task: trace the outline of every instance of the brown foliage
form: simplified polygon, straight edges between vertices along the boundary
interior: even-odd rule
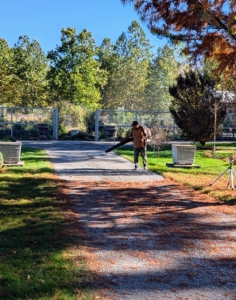
[[[186,43],[186,52],[190,53],[195,60],[202,55],[206,58],[213,58],[220,63],[217,69],[218,73],[225,72],[232,74],[236,72],[236,6],[234,0],[218,0],[214,1],[208,0],[182,0],[120,0],[124,3],[133,3],[138,13],[142,19],[146,21],[152,33],[171,39],[174,42],[182,41]]]
[[[162,145],[167,144],[168,140],[169,142],[168,132],[168,128],[164,128],[160,123],[161,122],[153,122],[152,127],[152,141],[151,139],[150,146],[154,149],[152,150],[157,151],[157,155],[159,156],[159,151]]]

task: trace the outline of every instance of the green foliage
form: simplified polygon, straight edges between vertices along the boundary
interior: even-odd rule
[[[116,137],[118,140],[122,140],[121,139],[126,137],[130,131],[130,128],[128,128],[118,127],[116,131]]]
[[[59,123],[58,130],[58,134],[60,135],[69,133],[68,132],[68,130],[66,126],[61,123],[60,125]]]
[[[69,103],[61,102],[63,103],[58,103],[59,115],[59,124],[65,126],[67,129],[67,131],[74,129],[85,130],[85,125],[86,111],[82,106]]]
[[[87,112],[86,116],[85,117],[85,122],[86,128],[88,133],[92,134],[95,130],[95,113],[93,112]]]
[[[17,138],[18,139],[31,139],[36,138],[36,140],[39,136],[39,131],[37,127],[37,125],[26,124],[22,124],[18,123],[19,124],[15,124],[13,128],[13,136]],[[52,129],[49,129],[49,132],[48,137],[50,137]]]
[[[147,81],[147,84],[145,88],[145,100],[146,110],[168,111],[170,103],[172,98],[169,92],[169,86],[173,85],[176,81],[176,78],[181,71],[185,68],[187,62],[183,58],[179,53],[179,47],[174,48],[167,45],[158,49],[157,54],[153,58],[150,63]]]
[[[48,106],[50,103],[47,98],[47,84],[46,80],[47,68],[47,61],[46,57],[43,52],[40,45],[36,40],[30,41],[29,37],[25,35],[26,36],[20,36],[17,42],[14,47],[13,52],[13,58],[12,75],[17,78],[17,90],[16,97],[10,102],[13,106],[36,107],[36,106],[41,107]]]
[[[4,39],[0,39],[0,92],[1,96],[0,103],[13,106],[28,107],[38,107],[51,106],[58,107],[61,111],[60,115],[68,116],[71,127],[85,129],[84,111],[94,111],[98,108],[109,109],[116,109],[120,106],[124,106],[128,110],[165,110],[169,103],[170,97],[166,87],[172,83],[180,67],[180,60],[176,58],[176,51],[168,46],[159,49],[157,55],[153,55],[150,43],[140,25],[137,21],[133,21],[126,32],[122,33],[114,45],[108,37],[104,39],[101,46],[97,47],[91,33],[85,29],[81,33],[77,34],[74,28],[61,29],[61,44],[56,46],[55,50],[50,51],[46,57],[39,43],[35,40],[31,41],[27,35],[20,36],[12,49]],[[63,119],[59,122],[68,122]]]
[[[129,27],[127,33],[122,33],[114,46],[109,39],[105,39],[100,47],[99,58],[101,65],[108,73],[108,82],[102,91],[102,104],[104,109],[117,109],[118,106],[123,106],[127,109],[142,109],[144,93],[147,77],[149,63],[152,56],[150,51],[152,47],[147,39],[143,30],[137,21],[133,21]]]
[[[31,42],[27,36],[20,36],[14,48],[10,48],[4,39],[0,39],[0,83],[1,104],[16,106],[32,107],[33,106],[44,106],[50,104],[47,100],[47,84],[46,80],[47,64],[46,56],[44,54],[38,42],[34,40]]]
[[[50,51],[47,57],[50,62],[50,69],[47,77],[49,81],[50,93],[55,102],[62,101],[70,102],[72,104],[82,105],[88,109],[94,109],[99,107],[100,94],[99,89],[101,87],[106,83],[106,72],[100,69],[100,64],[95,60],[96,50],[95,43],[91,33],[84,29],[80,34],[76,34],[76,30],[72,28],[68,28],[66,29],[62,29],[61,45],[56,47],[56,51]]]
[[[79,131],[77,134],[73,135],[72,135],[68,132],[64,133],[60,133],[58,138],[60,139],[58,140],[77,140],[90,141],[94,141],[94,136],[89,134],[88,133],[83,131]]]
[[[99,51],[99,59],[102,68],[108,72],[108,81],[105,87],[101,90],[102,100],[102,109],[116,109],[120,106],[124,106],[125,109],[152,110],[167,111],[171,100],[169,92],[169,86],[174,84],[176,77],[181,70],[185,69],[188,63],[187,58],[180,54],[181,47],[179,46],[174,48],[167,45],[159,49],[155,56],[151,51],[151,46],[138,22],[134,21],[128,29],[127,33],[122,33],[115,44],[111,43],[110,39],[104,39]]]
[[[5,125],[1,125],[0,128],[0,139],[5,138],[3,137],[11,135],[11,130],[9,126]]]
[[[12,76],[13,56],[13,49],[9,47],[7,41],[3,39],[0,38],[0,96],[1,94],[0,102],[3,105],[12,103],[13,99],[17,98],[18,90],[17,88],[18,80],[16,77]]]
[[[85,124],[87,133],[92,136],[95,132],[95,113],[93,112],[87,112],[85,119]],[[99,121],[99,127],[98,131],[99,139],[105,139],[106,137],[105,129],[104,124],[102,121]]]
[[[215,118],[214,109],[216,104],[218,105],[216,123],[216,127],[219,127],[222,123],[226,114],[226,103],[222,101],[221,96],[214,91],[214,82],[207,75],[198,73],[190,70],[183,75],[179,75],[177,79],[177,84],[170,87],[169,91],[173,99],[170,106],[170,112],[174,119],[177,126],[181,129],[188,139],[194,142],[200,142],[203,146],[207,140],[208,141],[214,137],[214,126]]]
[[[8,142],[16,142],[16,139],[12,136],[7,136],[9,135],[5,136],[1,139],[1,141]]]

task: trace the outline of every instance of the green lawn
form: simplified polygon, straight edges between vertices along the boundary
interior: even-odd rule
[[[23,148],[21,158],[25,162],[25,167],[3,167],[0,171],[0,180],[1,184],[0,195],[0,299],[45,299],[59,299],[63,300],[72,299],[84,299],[90,299],[90,294],[87,287],[88,286],[85,262],[81,258],[78,239],[73,239],[67,232],[74,222],[66,216],[66,198],[59,192],[60,183],[55,175],[45,151],[27,148]]]
[[[217,158],[208,157],[208,155],[212,153],[213,145],[209,143],[203,150],[198,144],[194,162],[194,163],[200,166],[200,168],[171,168],[166,166],[166,163],[173,163],[172,156],[171,145],[168,145],[162,148],[158,157],[156,152],[153,152],[149,146],[147,151],[148,159],[149,169],[162,175],[194,189],[213,196],[220,200],[229,201],[232,203],[236,202],[236,186],[234,190],[231,189],[231,185],[227,186],[229,182],[229,171],[212,186],[209,186],[217,177],[229,167],[229,163],[228,156],[234,156],[236,149],[236,143],[221,143],[216,146]],[[127,146],[124,146],[115,150],[116,153],[133,162],[133,149],[131,145]],[[141,156],[140,158],[140,166],[141,164]],[[236,177],[235,179],[235,184],[236,185]]]

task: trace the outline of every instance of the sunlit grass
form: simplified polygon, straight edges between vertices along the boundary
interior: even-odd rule
[[[66,218],[66,202],[62,196],[58,197],[60,183],[55,175],[45,151],[27,148],[22,148],[21,160],[25,163],[24,167],[12,167],[0,169],[0,180],[1,184],[0,197],[0,299],[16,299],[20,300],[33,299],[58,299],[91,299],[87,288],[88,284],[83,281],[78,282],[78,276],[83,277],[86,273],[86,266],[84,262],[81,258],[79,246],[69,235],[65,234],[67,227],[72,226],[73,221]],[[73,257],[70,255],[73,251]]]
[[[194,164],[199,165],[201,168],[173,168],[167,167],[167,163],[173,163],[172,156],[171,145],[162,148],[160,152],[159,156],[148,147],[148,163],[149,169],[162,175],[194,189],[213,196],[218,199],[224,201],[229,201],[236,204],[236,186],[234,190],[232,190],[229,178],[230,171],[229,170],[215,183],[211,186],[212,182],[229,167],[229,162],[228,157],[234,155],[236,150],[236,143],[221,143],[216,145],[217,158],[209,157],[211,158],[205,156],[206,151],[212,153],[213,145],[208,143],[206,148],[197,147]],[[116,153],[133,162],[133,147],[129,145],[115,150]],[[235,184],[236,185],[236,177],[235,179]],[[140,164],[141,162],[141,156],[140,158]]]

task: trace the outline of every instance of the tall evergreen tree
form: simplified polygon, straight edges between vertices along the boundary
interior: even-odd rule
[[[226,114],[227,104],[222,99],[221,95],[214,90],[215,82],[205,74],[198,73],[193,71],[189,71],[184,74],[179,75],[177,79],[177,84],[170,87],[169,91],[173,99],[170,106],[170,112],[176,123],[176,124],[191,141],[199,142],[203,145],[214,136],[214,128],[222,124]],[[211,112],[215,110],[216,104],[218,108],[216,116]]]

